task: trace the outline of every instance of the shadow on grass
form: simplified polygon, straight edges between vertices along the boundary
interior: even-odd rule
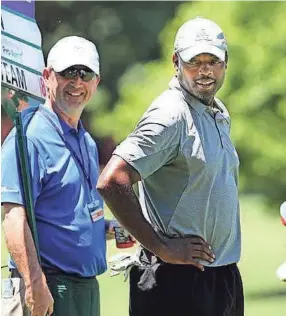
[[[252,292],[248,294],[247,293],[247,298],[252,300],[269,299],[275,298],[284,297],[286,298],[286,282],[285,285],[285,289],[274,290],[262,291],[256,292]]]

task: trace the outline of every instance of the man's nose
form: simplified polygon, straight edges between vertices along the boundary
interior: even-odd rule
[[[212,72],[212,68],[210,64],[208,63],[202,63],[200,66],[199,73],[202,75],[210,75]]]
[[[81,86],[83,81],[81,77],[78,75],[72,80],[71,84],[76,88]]]

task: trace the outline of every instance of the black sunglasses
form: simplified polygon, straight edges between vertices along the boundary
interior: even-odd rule
[[[74,68],[75,67],[70,67],[60,72],[57,72],[60,76],[66,79],[71,80],[73,79],[74,80],[78,77],[80,77],[83,81],[87,82],[94,79],[96,76],[96,75],[93,71],[89,70]]]

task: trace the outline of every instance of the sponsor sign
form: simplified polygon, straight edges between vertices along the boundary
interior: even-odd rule
[[[28,19],[12,13],[5,10],[5,7],[1,7],[1,30],[2,34],[8,33],[9,34],[27,42],[35,45],[41,48],[41,35],[38,26],[34,20]]]
[[[43,55],[41,50],[23,43],[16,40],[8,37],[2,34],[1,49],[1,56],[6,58],[12,61],[25,66],[36,70],[40,72],[44,69],[44,62]]]
[[[30,0],[14,1],[8,0],[10,1],[1,1],[1,5],[7,7],[7,8],[20,13],[31,18],[34,18],[35,16],[35,2],[34,0]]]
[[[1,60],[1,81],[7,85],[21,90],[29,93],[40,98],[46,98],[46,91],[44,85],[43,79],[41,75],[38,75],[20,67],[13,64],[7,61]]]

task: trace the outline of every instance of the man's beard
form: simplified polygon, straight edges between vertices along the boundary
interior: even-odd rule
[[[198,78],[195,80],[202,79],[208,79],[215,80],[215,85],[213,90],[205,93],[198,91],[195,87],[196,84],[194,80],[190,80],[185,76],[183,68],[182,62],[179,58],[177,78],[182,87],[191,95],[207,106],[211,106],[213,103],[214,97],[216,93],[221,87],[224,81],[225,76],[223,76],[218,82],[217,79],[216,79],[205,76],[204,77],[206,78]]]
[[[184,74],[179,69],[178,78],[178,79],[180,83],[187,92],[194,97],[204,104],[206,105],[210,105],[210,102],[213,100],[214,96],[218,89],[216,85],[215,90],[209,93],[201,93],[192,87],[193,84],[194,86],[194,83],[186,78]]]

